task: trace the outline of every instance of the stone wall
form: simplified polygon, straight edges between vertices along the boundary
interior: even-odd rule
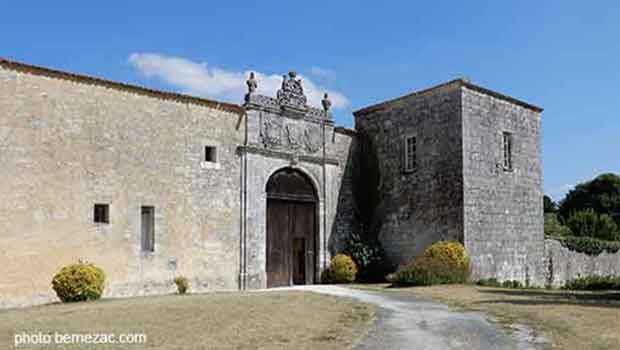
[[[366,133],[375,145],[381,174],[379,214],[383,219],[379,235],[390,261],[394,264],[406,263],[419,254],[429,245],[438,240],[447,239],[463,240],[462,147],[461,135],[462,127],[460,108],[460,90],[458,84],[449,84],[410,95],[356,112],[356,128],[361,133]],[[417,170],[410,172],[404,171],[404,145],[406,136],[417,136]]]
[[[236,147],[244,142],[245,126],[241,107],[224,109],[197,102],[195,98],[177,98],[172,94],[157,94],[146,90],[117,88],[116,84],[67,76],[0,67],[0,223],[2,230],[0,256],[0,307],[17,306],[56,300],[50,285],[52,276],[62,266],[82,258],[101,266],[107,274],[106,297],[174,292],[173,276],[183,275],[189,278],[192,291],[237,289],[240,262],[239,189],[241,166]],[[155,206],[155,252],[141,252],[140,237],[141,209],[143,205]],[[110,204],[110,224],[93,223],[93,206],[96,202]],[[204,146],[217,146],[217,163],[204,163]]]
[[[503,280],[509,279],[536,284],[542,284],[543,228],[541,145],[541,119],[539,110],[495,96],[491,93],[466,86],[462,87],[463,141],[464,242],[472,258],[473,279],[493,277]],[[505,170],[503,166],[502,132],[511,132],[513,142],[512,151],[513,169]]]
[[[562,245],[559,241],[550,239],[545,239],[544,243],[545,252],[545,285],[557,288],[563,286],[566,281],[576,278],[595,275],[600,276],[605,276],[609,275],[620,276],[620,252],[612,253],[604,252],[598,255],[589,255],[582,253],[572,251]]]

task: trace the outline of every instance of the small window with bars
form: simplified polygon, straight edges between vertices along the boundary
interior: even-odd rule
[[[94,214],[93,218],[95,223],[104,223],[108,224],[109,222],[109,204],[95,204],[94,207]]]
[[[417,167],[417,138],[414,136],[406,136],[404,144],[404,171],[409,172],[414,171]]]
[[[503,150],[503,166],[504,170],[509,171],[513,169],[513,158],[512,154],[513,146],[513,138],[511,133],[507,132],[503,132],[502,136]]]

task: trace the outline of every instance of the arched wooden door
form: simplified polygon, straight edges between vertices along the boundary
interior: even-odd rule
[[[287,286],[293,284],[314,284],[315,277],[317,237],[317,196],[313,185],[306,175],[297,170],[286,168],[273,174],[268,181],[266,190],[267,194],[266,250],[267,256],[266,268],[267,272],[267,287]]]

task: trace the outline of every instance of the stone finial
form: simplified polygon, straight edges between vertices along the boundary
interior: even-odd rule
[[[324,111],[328,112],[330,110],[332,103],[330,99],[329,98],[328,93],[325,93],[323,98],[321,102],[322,102],[322,104]]]
[[[256,78],[255,80],[255,76],[254,72],[251,72],[249,78],[246,82],[248,89],[248,94],[251,94],[255,92],[257,88],[258,84]]]

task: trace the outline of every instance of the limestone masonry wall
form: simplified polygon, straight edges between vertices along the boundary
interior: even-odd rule
[[[381,201],[379,208],[383,220],[379,236],[392,263],[397,264],[405,263],[422,253],[423,249],[437,240],[446,239],[462,240],[463,226],[462,155],[460,99],[460,90],[457,84],[449,84],[444,86],[384,103],[379,107],[367,112],[356,112],[356,128],[361,132],[367,133],[376,147],[381,177]],[[417,140],[417,168],[410,172],[404,171],[404,154],[405,140],[406,136],[415,136]]]
[[[0,68],[0,221],[2,243],[0,247],[0,307],[19,306],[56,300],[50,285],[52,276],[62,266],[82,258],[101,266],[107,274],[106,296],[140,295],[174,291],[173,276],[183,275],[189,278],[192,290],[237,289],[239,269],[239,196],[240,168],[237,146],[244,143],[245,123],[240,122],[241,114],[192,103],[180,102],[97,85]],[[141,206],[155,206],[155,252],[141,252],[140,237]],[[93,223],[93,206],[96,202],[110,204],[110,224]],[[217,146],[217,163],[204,162],[204,146]]]
[[[493,277],[503,280],[510,279],[539,285],[543,282],[542,265],[544,243],[543,232],[541,141],[541,119],[539,111],[463,86],[462,100],[463,126],[463,182],[464,204],[464,241],[472,260],[474,278],[486,278]],[[504,169],[503,132],[510,132],[512,140],[512,169]]]
[[[546,286],[560,287],[567,281],[575,278],[595,275],[602,276],[613,275],[620,276],[620,252],[612,253],[604,252],[598,255],[594,256],[572,251],[562,245],[558,240],[547,239],[544,241],[545,255],[545,270]]]

